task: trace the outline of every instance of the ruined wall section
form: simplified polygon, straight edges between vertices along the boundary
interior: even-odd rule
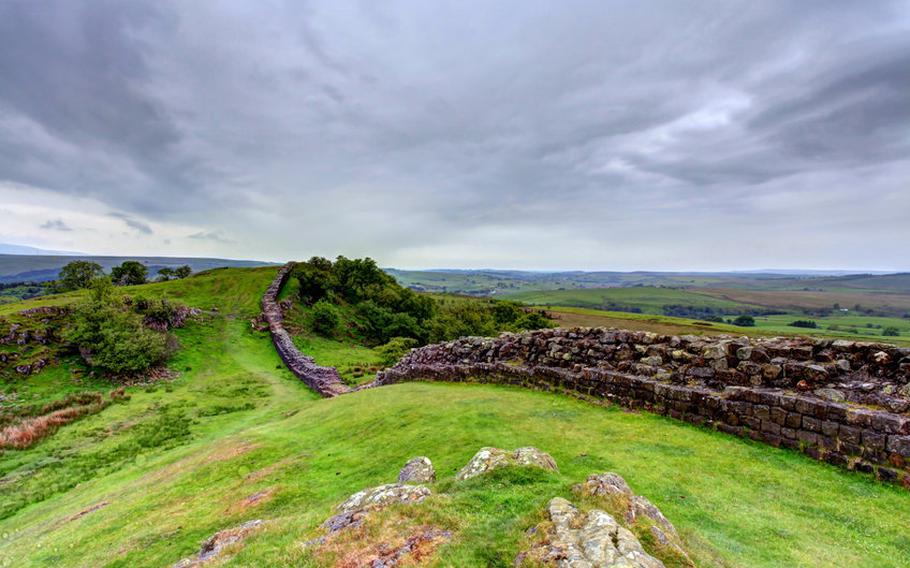
[[[881,480],[910,485],[910,350],[889,345],[812,339],[757,339],[725,337],[664,336],[651,333],[601,329],[556,329],[486,338],[466,338],[413,350],[394,367],[379,373],[373,386],[416,380],[508,384],[538,390],[562,392],[590,400],[615,402],[630,408],[642,409],[778,446],[799,450],[813,457],[851,469],[875,474]]]
[[[261,302],[262,314],[269,327],[269,331],[276,349],[281,358],[290,370],[308,386],[323,397],[332,397],[349,392],[351,390],[343,381],[335,368],[317,365],[312,358],[305,355],[295,346],[291,336],[284,327],[282,314],[278,301],[280,292],[290,276],[295,263],[288,263],[280,269],[264,295]]]

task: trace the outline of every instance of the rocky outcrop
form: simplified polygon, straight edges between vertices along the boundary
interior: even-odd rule
[[[799,450],[816,459],[875,475],[883,481],[900,482],[910,488],[910,416],[905,412],[910,401],[910,349],[879,344],[809,339],[757,339],[725,337],[664,336],[645,332],[582,328],[547,330],[489,338],[466,338],[413,350],[395,366],[379,373],[372,387],[414,380],[496,383],[570,394],[587,400],[615,402],[630,408],[643,409],[774,445]]]
[[[219,559],[228,547],[240,543],[255,531],[261,528],[263,524],[263,520],[251,520],[236,527],[219,531],[204,542],[196,555],[184,559],[173,565],[173,568],[188,568],[201,566]]]
[[[611,510],[622,516],[624,523],[630,527],[636,527],[640,530],[649,532],[655,542],[669,552],[676,558],[688,565],[693,565],[689,559],[679,535],[672,523],[646,497],[634,494],[624,479],[616,473],[609,472],[602,474],[593,474],[583,483],[574,487],[578,494],[599,499],[611,505]]]
[[[598,509],[582,512],[566,499],[557,497],[550,501],[547,510],[549,524],[539,528],[545,537],[515,562],[520,565],[533,563],[562,568],[664,568],[664,563],[648,554],[633,533],[621,525],[609,513]]]
[[[394,506],[419,504],[433,493],[423,485],[407,483],[419,480],[435,480],[435,473],[429,459],[422,457],[410,460],[400,472],[399,483],[387,484],[365,489],[354,494],[335,508],[335,514],[323,523],[324,534],[307,542],[306,545],[316,557],[328,554],[329,558],[322,558],[325,565],[391,568],[401,565],[423,565],[425,560],[432,557],[439,545],[451,539],[452,531],[418,522],[409,515],[410,507],[392,511],[390,515],[378,515],[379,512]]]
[[[409,460],[399,472],[398,481],[399,484],[408,483],[433,483],[436,479],[436,475],[435,470],[429,458],[421,456]]]
[[[336,369],[317,365],[312,358],[303,354],[294,344],[291,336],[284,327],[282,311],[278,301],[278,295],[289,277],[293,268],[294,263],[289,263],[280,268],[275,278],[264,295],[261,302],[262,313],[277,351],[279,355],[290,370],[307,385],[323,397],[332,397],[352,391],[349,387],[345,385]]]
[[[513,466],[530,466],[552,471],[559,471],[554,459],[547,453],[532,447],[525,447],[510,451],[489,447],[485,447],[478,451],[472,458],[456,475],[456,479],[461,481],[473,478],[502,467]]]
[[[418,503],[432,493],[426,486],[397,483],[383,485],[362,490],[352,495],[336,508],[336,514],[329,518],[323,525],[331,534],[352,527],[359,526],[367,515],[374,512],[395,504],[409,504]]]

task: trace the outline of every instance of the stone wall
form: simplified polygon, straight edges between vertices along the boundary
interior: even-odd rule
[[[289,277],[293,268],[293,263],[288,263],[281,268],[263,296],[261,303],[262,313],[268,325],[273,342],[279,355],[290,370],[308,386],[324,397],[331,397],[350,392],[350,388],[345,385],[335,368],[316,365],[313,359],[303,354],[294,344],[292,338],[284,327],[282,311],[278,303],[278,295]]]
[[[466,338],[413,350],[394,367],[379,373],[372,387],[412,380],[503,383],[541,390],[563,392],[594,401],[612,401],[628,407],[642,409],[779,446],[800,450],[812,457],[855,470],[873,473],[880,479],[910,485],[910,388],[910,351],[889,345],[812,339],[756,339],[725,337],[664,336],[651,333],[608,329],[560,329],[505,335],[495,338]]]

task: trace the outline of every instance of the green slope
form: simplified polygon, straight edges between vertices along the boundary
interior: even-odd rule
[[[0,566],[167,566],[198,549],[200,542],[216,531],[256,517],[271,521],[266,529],[250,538],[228,565],[247,566],[316,566],[301,544],[311,538],[336,503],[361,488],[393,480],[406,458],[429,455],[452,500],[437,505],[456,530],[455,540],[440,551],[439,566],[508,566],[527,528],[550,497],[569,494],[571,485],[593,472],[612,470],[624,476],[638,493],[648,496],[680,528],[700,566],[905,566],[910,564],[910,545],[901,519],[910,518],[910,492],[814,461],[795,452],[776,449],[655,416],[593,406],[566,397],[492,386],[408,384],[361,392],[331,400],[318,400],[282,367],[267,336],[250,330],[249,321],[274,269],[230,269],[181,281],[143,287],[146,295],[165,294],[201,308],[217,308],[202,322],[177,331],[183,347],[172,365],[181,375],[170,385],[128,389],[133,399],[66,427],[34,448],[0,455],[0,504],[13,514],[0,520]],[[478,448],[487,445],[510,448],[532,444],[553,454],[561,467],[558,475],[498,476],[493,483],[456,484],[450,479]],[[251,507],[238,506],[246,497],[264,490],[272,491],[271,498]]]

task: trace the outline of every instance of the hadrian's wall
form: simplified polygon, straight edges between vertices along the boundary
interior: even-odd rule
[[[316,365],[313,359],[305,355],[295,346],[291,337],[284,327],[282,312],[278,302],[279,293],[289,278],[293,267],[293,263],[288,263],[281,268],[261,300],[262,315],[268,325],[271,337],[278,353],[289,369],[308,386],[324,397],[331,397],[350,392],[350,388],[345,385],[335,368]]]
[[[392,368],[379,373],[372,387],[413,380],[504,383],[533,389],[559,391],[597,401],[612,401],[631,408],[643,409],[774,445],[797,449],[817,459],[875,475],[881,480],[910,484],[910,350],[881,344],[826,340],[675,336],[595,328],[546,330],[488,338],[466,338],[413,350]]]

